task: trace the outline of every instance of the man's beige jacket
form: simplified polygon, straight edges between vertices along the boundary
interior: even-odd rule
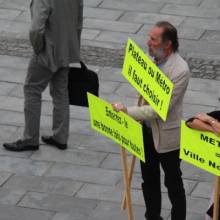
[[[182,116],[183,102],[184,95],[189,81],[190,73],[188,65],[178,53],[174,53],[169,56],[168,60],[164,63],[161,69],[168,77],[174,84],[174,87],[169,108],[166,122],[159,118],[157,114],[153,109],[142,97],[139,100],[139,106],[128,107],[128,114],[136,120],[145,121],[145,120],[150,121],[152,129],[154,144],[157,152],[164,153],[179,149],[180,141],[180,128]]]

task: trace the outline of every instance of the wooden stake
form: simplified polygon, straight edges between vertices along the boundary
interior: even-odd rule
[[[220,185],[220,177],[217,176],[215,179],[215,186],[214,199],[214,203],[213,216],[213,220],[218,220],[219,214],[219,201]]]
[[[131,188],[131,184],[134,170],[136,159],[136,157],[134,156],[132,156],[131,163],[129,171],[128,179],[129,181],[129,188]],[[121,209],[125,210],[126,208],[126,193],[124,190],[123,197],[121,207]]]
[[[126,195],[126,203],[128,216],[128,220],[134,220],[133,211],[131,203],[131,197],[130,188],[128,172],[127,155],[125,150],[122,146],[121,149],[121,158],[123,170],[124,183]]]

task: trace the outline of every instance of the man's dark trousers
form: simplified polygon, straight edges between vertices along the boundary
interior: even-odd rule
[[[151,128],[150,128],[143,124],[143,129],[144,143],[146,163],[141,163],[141,169],[143,181],[142,186],[143,193],[146,206],[146,212],[145,216],[147,220],[159,220],[161,211],[161,193],[160,170],[160,164],[164,170],[165,178],[165,182],[164,183],[168,190],[168,195],[172,205],[171,214],[171,220],[186,220],[186,202],[185,191],[183,186],[182,177],[181,179],[182,173],[180,167],[179,150],[173,151],[166,153],[157,153],[154,146]]]

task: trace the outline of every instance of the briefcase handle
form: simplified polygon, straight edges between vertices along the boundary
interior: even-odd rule
[[[88,69],[84,62],[82,61],[80,61],[81,69],[87,71],[85,70],[89,70]]]

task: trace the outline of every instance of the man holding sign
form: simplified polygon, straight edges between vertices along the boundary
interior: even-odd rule
[[[145,216],[147,220],[162,220],[160,215],[161,211],[161,197],[160,174],[160,164],[165,172],[165,185],[168,190],[168,195],[172,205],[171,216],[171,220],[186,220],[186,203],[185,192],[181,176],[179,153],[180,131],[182,112],[183,99],[188,83],[190,75],[188,65],[178,53],[178,45],[179,47],[177,32],[176,28],[171,24],[165,21],[157,23],[151,30],[149,34],[148,46],[149,50],[149,54],[153,57],[156,64],[160,69],[174,84],[173,92],[170,103],[166,122],[164,122],[147,102],[141,96],[137,106],[130,107],[126,108],[123,104],[119,103],[112,104],[116,111],[123,111],[135,119],[143,122],[143,127],[144,143],[146,163],[141,163],[141,170],[143,179],[142,188],[147,210]]]

